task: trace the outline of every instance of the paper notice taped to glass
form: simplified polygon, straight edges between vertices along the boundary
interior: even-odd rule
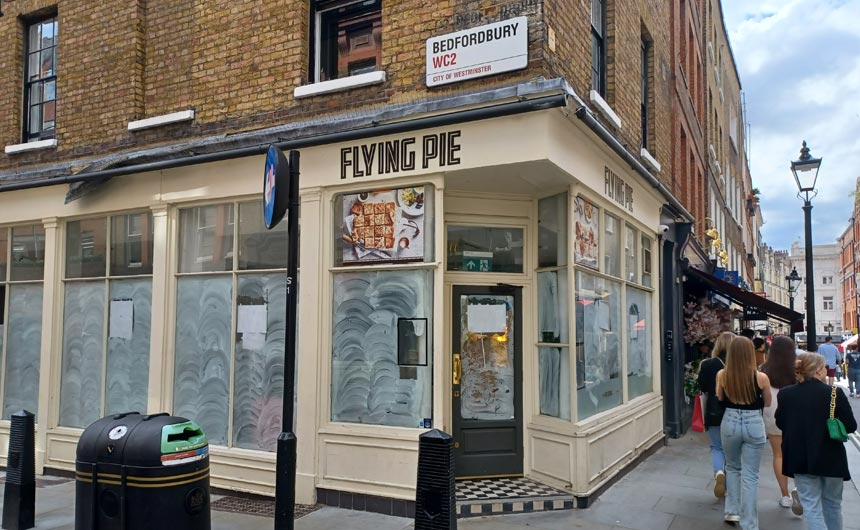
[[[258,304],[254,305],[238,305],[237,333],[261,333],[265,335],[267,331],[267,304]]]
[[[507,320],[506,317],[506,306],[502,304],[487,305],[481,304],[470,304],[467,308],[467,329],[474,333],[503,333],[506,329]]]
[[[129,340],[132,338],[133,328],[133,300],[111,300],[110,306],[109,333],[109,338],[119,338]]]

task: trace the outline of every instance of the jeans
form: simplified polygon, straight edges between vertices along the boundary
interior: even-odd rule
[[[849,388],[850,393],[856,393],[860,392],[860,368],[849,368],[848,372]]]
[[[707,427],[707,432],[710,443],[710,447],[711,457],[714,474],[725,469],[725,457],[722,445],[720,426]]]
[[[743,410],[727,408],[721,424],[721,439],[725,455],[726,471],[726,485],[725,514],[740,516],[740,526],[742,530],[758,530],[757,493],[761,452],[766,442],[764,424],[760,410]]]
[[[804,512],[808,530],[843,530],[841,506],[843,487],[843,479],[839,477],[826,477],[811,475],[795,474],[795,483]]]

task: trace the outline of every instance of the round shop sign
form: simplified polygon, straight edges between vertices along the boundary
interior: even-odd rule
[[[121,425],[115,427],[109,431],[108,436],[111,440],[118,440],[125,436],[128,431],[127,425]]]
[[[289,187],[289,172],[288,163],[281,149],[271,144],[268,149],[264,172],[263,201],[264,222],[267,229],[273,229],[284,217],[287,207]]]

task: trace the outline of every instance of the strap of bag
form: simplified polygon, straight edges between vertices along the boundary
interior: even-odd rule
[[[829,418],[834,418],[836,402],[836,388],[834,384],[832,387],[830,406]]]

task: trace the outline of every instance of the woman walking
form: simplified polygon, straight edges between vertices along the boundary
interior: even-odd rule
[[[714,475],[714,495],[719,498],[725,497],[725,457],[721,441],[720,426],[722,420],[724,408],[716,395],[716,383],[717,373],[725,367],[725,361],[728,348],[735,335],[731,332],[724,332],[718,336],[711,353],[711,357],[700,364],[699,373],[697,379],[700,389],[706,396],[704,415],[704,421],[709,439],[712,464]]]
[[[803,509],[796,490],[792,490],[789,497],[788,479],[782,472],[783,461],[782,448],[782,432],[776,425],[774,416],[778,403],[778,394],[780,389],[797,383],[795,368],[797,356],[795,343],[789,336],[777,336],[773,340],[767,360],[761,367],[761,371],[768,376],[771,386],[771,404],[764,408],[763,415],[766,435],[771,446],[773,455],[773,468],[781,493],[780,506],[791,509],[797,515],[803,515]]]
[[[842,422],[848,433],[854,432],[857,427],[848,399],[840,388],[826,385],[827,369],[823,356],[813,353],[805,353],[798,356],[797,363],[798,384],[783,388],[780,392],[779,403],[775,416],[777,426],[782,430],[783,474],[794,478],[809,530],[842,530],[841,501],[844,481],[850,480],[845,449],[842,441],[831,439],[828,430],[827,421],[831,414]]]
[[[721,425],[721,437],[726,460],[726,476],[727,488],[724,521],[734,524],[739,521],[742,530],[758,530],[757,498],[758,474],[762,449],[766,441],[761,409],[770,404],[771,398],[770,384],[767,375],[758,371],[755,364],[755,349],[751,340],[744,337],[737,337],[732,340],[727,353],[726,367],[717,374],[717,395],[726,408]]]

